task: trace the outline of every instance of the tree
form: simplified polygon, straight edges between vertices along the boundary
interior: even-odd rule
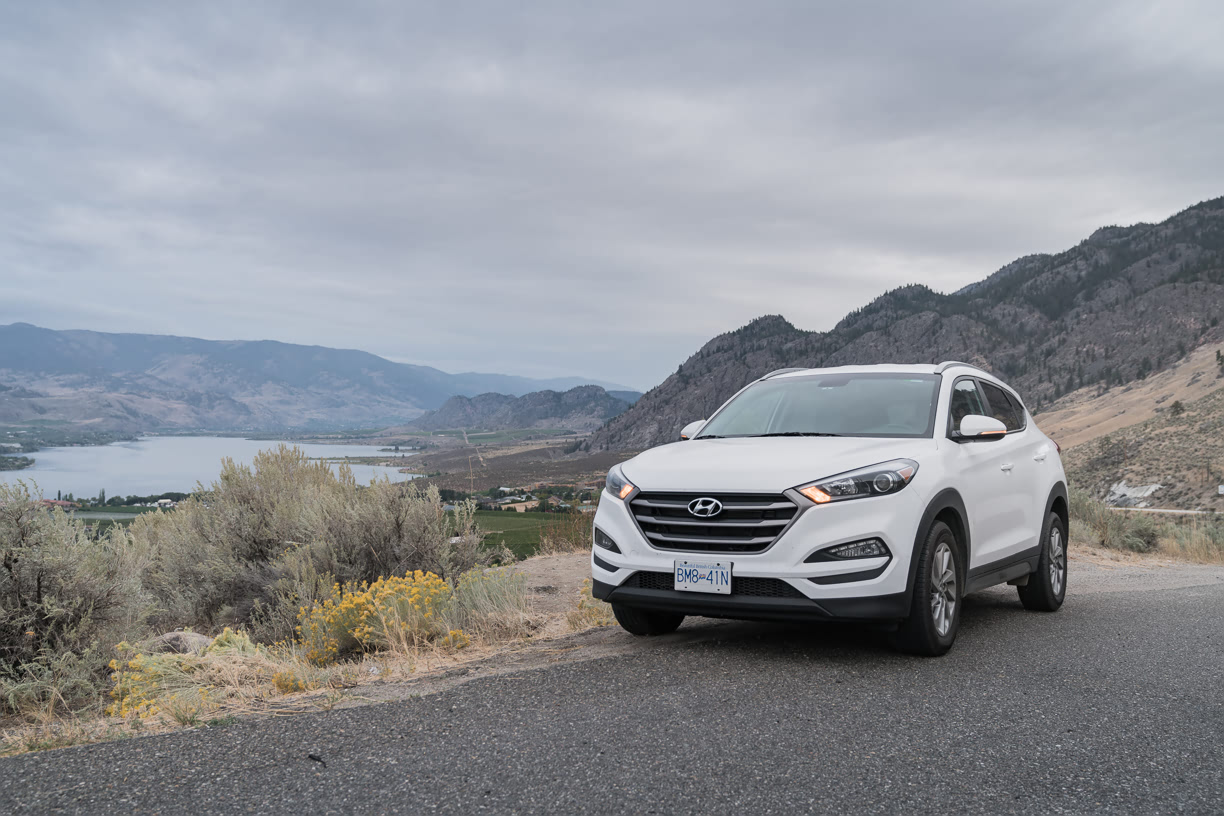
[[[97,502],[101,505],[105,505],[106,501],[106,493],[104,489],[99,491]]]
[[[1170,407],[1170,416],[1176,418],[1184,414],[1184,407],[1181,401],[1179,400],[1173,403]]]

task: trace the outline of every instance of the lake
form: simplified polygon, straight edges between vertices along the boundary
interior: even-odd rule
[[[249,465],[257,452],[276,448],[279,442],[217,437],[164,436],[146,438],[103,446],[48,448],[26,455],[36,459],[33,467],[17,471],[0,471],[0,481],[11,483],[20,480],[36,483],[43,496],[54,498],[58,491],[80,498],[97,496],[101,489],[109,496],[154,495],[166,492],[191,492],[199,481],[207,485],[217,479],[224,456]],[[332,458],[353,457],[385,457],[391,461],[397,454],[379,452],[377,445],[307,444],[296,443],[308,456]],[[400,482],[414,477],[398,472],[398,467],[351,465],[359,483],[367,483],[378,475]],[[404,466],[409,466],[411,458],[404,458]]]

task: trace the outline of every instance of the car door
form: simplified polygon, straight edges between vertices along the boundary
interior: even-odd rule
[[[1017,555],[1037,545],[1041,527],[1045,496],[1040,487],[1045,473],[1044,463],[1048,456],[1048,442],[1036,428],[1030,428],[1018,399],[1002,387],[983,379],[978,379],[990,415],[1002,422],[1007,430],[1006,437],[998,442],[1006,456],[1000,467],[1004,469],[1008,486],[1007,517],[999,521],[1003,526],[996,560]]]
[[[1010,493],[1015,484],[1009,477],[1009,465],[1014,466],[1015,452],[1006,436],[990,440],[960,440],[952,449],[950,466],[956,475],[956,483],[964,501],[971,537],[970,570],[997,560],[1008,546],[1007,526],[1018,502]],[[966,375],[955,380],[950,394],[948,436],[953,440],[961,419],[970,414],[988,415],[988,407],[977,378]]]

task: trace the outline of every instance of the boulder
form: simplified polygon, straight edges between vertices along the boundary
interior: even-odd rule
[[[174,631],[157,636],[149,642],[145,651],[149,653],[164,653],[171,652],[181,654],[202,654],[207,647],[212,643],[212,638],[202,634],[184,631]]]

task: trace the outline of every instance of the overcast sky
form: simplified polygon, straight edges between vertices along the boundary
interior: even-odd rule
[[[888,288],[917,281],[946,292],[984,277],[1017,256],[1071,247],[1100,225],[1156,220],[1224,191],[1224,6],[1217,2],[831,3],[710,2],[520,3],[57,3],[4,3],[0,23],[0,323],[296,342],[365,349],[402,362],[537,376],[580,374],[647,389],[710,338],[763,314],[781,313],[801,328],[823,330]]]

